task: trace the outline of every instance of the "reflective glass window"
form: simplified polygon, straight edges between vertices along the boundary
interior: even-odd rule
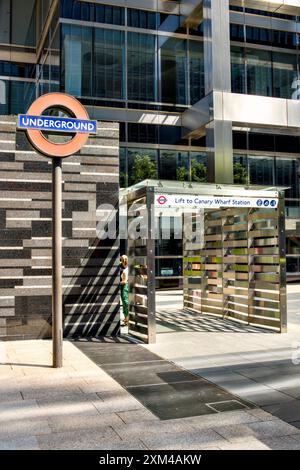
[[[110,24],[120,25],[124,25],[125,23],[125,9],[121,7],[106,5],[95,5],[95,21],[98,22]]]
[[[11,83],[7,80],[0,79],[0,114],[2,115],[6,115],[10,114],[9,111],[9,83]]]
[[[128,95],[128,99],[143,101],[155,101],[156,97],[156,56],[155,47],[156,39],[154,35],[135,33],[129,32],[127,36],[128,45],[127,52],[127,66]]]
[[[198,25],[194,25],[196,26],[190,25],[189,28],[189,34],[195,36],[203,36],[203,22],[202,22]]]
[[[290,200],[286,199],[285,202],[285,213],[286,217],[293,217],[300,218],[300,201],[298,200]]]
[[[233,148],[236,149],[245,149],[245,151],[248,147],[247,142],[248,144],[247,133],[242,131],[240,132],[234,130],[232,134],[233,136]]]
[[[24,9],[24,0],[12,0],[11,3],[11,43],[14,44],[29,46],[35,46],[35,28],[36,24],[35,19],[36,19],[35,12],[35,0],[26,0],[26,6]]]
[[[203,41],[193,41],[189,40],[189,72],[190,86],[190,104],[193,104],[200,100],[205,94],[204,71],[204,60]]]
[[[72,25],[62,25],[62,83],[66,92],[76,96],[92,96],[92,28]]]
[[[239,184],[248,184],[249,182],[248,171],[248,167],[247,156],[245,155],[234,155],[233,160],[234,183]]]
[[[168,151],[160,150],[159,178],[161,179],[172,180],[185,181],[189,180],[189,171],[188,152],[174,151]]]
[[[122,147],[121,146],[119,151],[120,165],[120,187],[123,188],[128,186],[127,182],[128,174],[127,167],[126,148]]]
[[[260,150],[269,151],[275,151],[275,142],[274,135],[270,134],[259,133],[251,132],[247,132],[247,137],[248,149],[262,151]]]
[[[35,98],[35,82],[15,81],[10,81],[0,80],[0,114],[7,114],[5,115],[23,113],[27,112],[29,106]]]
[[[266,185],[274,185],[274,157],[261,157],[249,156],[249,175],[251,184]]]
[[[127,125],[128,131],[128,142],[154,143],[158,143],[158,130],[159,132],[158,126],[145,124],[128,123]]]
[[[275,175],[276,179],[275,181],[276,185],[280,186],[289,187],[285,192],[286,198],[300,198],[299,185],[300,179],[299,166],[298,159],[294,158],[276,158],[275,163]]]
[[[236,47],[234,45],[231,49],[231,72],[232,88],[232,92],[239,93],[246,93],[246,76],[245,57],[244,53],[245,51],[244,47]]]
[[[180,16],[176,15],[172,15],[164,13],[158,13],[158,30],[169,32],[178,32],[180,27]]]
[[[163,277],[165,278],[164,281],[160,280],[160,286],[165,288],[172,287],[178,287],[178,280],[168,280],[168,277],[177,276],[182,276],[182,259],[178,258],[177,259],[171,258],[166,258],[162,259],[155,259],[155,270],[156,276]],[[171,219],[171,234],[169,240],[164,240],[156,241],[156,256],[171,256],[178,255],[182,253],[182,239],[174,239],[174,232],[177,228],[172,225],[177,223],[178,225],[182,222],[177,220],[177,219]],[[169,233],[169,227],[168,230]]]
[[[188,145],[188,141],[183,142],[182,135],[182,131],[180,126],[164,125],[160,126],[159,127],[159,142],[160,144],[175,145]]]
[[[292,49],[296,49],[297,47],[298,38],[296,33],[285,31],[281,31],[273,29],[273,46],[276,47],[287,48]]]
[[[272,76],[271,57],[271,53],[267,51],[258,50],[252,49],[247,49],[247,93],[251,94],[267,96],[272,96]]]
[[[161,61],[161,101],[165,103],[187,104],[187,89],[186,85],[187,61],[187,55],[186,40],[169,37],[161,36],[158,38],[159,42],[159,46]]]
[[[233,41],[237,41],[241,42],[244,41],[244,29],[243,25],[234,24],[230,24],[230,39]]]
[[[200,183],[203,182],[207,182],[207,154],[204,152],[190,152],[190,161],[191,169],[190,167],[191,177],[191,181]]]
[[[151,29],[156,30],[157,25],[156,22],[157,18],[157,14],[154,12],[128,8],[127,11],[127,25],[131,27],[140,28]]]
[[[95,31],[94,56],[94,97],[101,97],[121,99],[124,97],[124,80],[125,60],[124,37],[124,32],[114,30],[100,29],[96,28]]]
[[[297,63],[297,56],[293,54],[287,54],[277,53],[273,52],[273,96],[278,97],[285,98],[289,99],[296,98],[298,85],[297,80],[298,80]]]
[[[0,3],[0,43],[5,44],[9,44],[10,42],[10,23],[11,5],[11,1],[9,0],[1,0]]]
[[[277,152],[281,152],[283,153],[288,151],[290,153],[300,153],[300,136],[298,135],[274,135],[275,145],[275,151]]]
[[[286,259],[287,267],[287,272],[290,273],[299,273],[300,271],[300,261],[298,257],[292,257],[288,256]]]
[[[249,43],[261,44],[268,45],[272,45],[272,30],[264,28],[253,27],[251,26],[246,26],[246,41]]]
[[[129,186],[144,180],[145,179],[157,179],[157,151],[152,149],[132,149],[128,148],[127,152],[128,158],[128,184]]]
[[[61,17],[85,21],[95,21],[101,23],[121,25],[125,25],[125,9],[121,7],[108,5],[99,5],[82,1],[66,0],[61,0]]]
[[[94,21],[94,11],[95,5],[92,3],[70,0],[60,0],[61,12],[61,17],[79,20],[90,21]]]
[[[29,106],[35,98],[35,83],[31,82],[27,82],[11,81],[10,86],[11,86],[10,99],[10,114],[14,114],[23,113],[27,112]]]
[[[35,71],[36,67],[35,64],[30,64],[11,62],[4,61],[0,61],[0,75],[27,78],[35,78]]]

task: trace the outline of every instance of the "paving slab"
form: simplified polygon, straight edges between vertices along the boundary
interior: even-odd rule
[[[109,449],[111,440],[114,443],[122,440],[117,435],[109,425],[98,430],[85,430],[85,432],[80,431],[62,432],[51,433],[49,436],[40,436],[37,438],[40,449],[47,450],[87,450],[96,449],[104,445]]]
[[[234,441],[230,442],[226,441],[223,443],[219,444],[220,451],[221,450],[269,450],[269,449],[268,445],[264,443],[260,440],[254,437],[249,437],[249,436],[243,439],[239,439],[239,441]]]
[[[276,416],[282,420],[289,422],[298,421],[300,420],[300,400],[292,399],[286,403],[282,403],[277,405],[271,405],[263,406],[263,409],[268,412],[271,413]]]
[[[252,414],[252,412],[259,411],[263,411],[256,409],[250,410],[244,411],[232,411],[208,415],[186,418],[183,420],[179,420],[184,422],[194,428],[199,429],[212,428],[217,429],[218,426],[233,425],[243,424],[255,422],[260,421],[274,420],[278,418],[265,412],[263,416]]]
[[[29,419],[31,420],[22,421],[19,419],[13,419],[15,420],[5,422],[5,426],[1,426],[0,431],[0,440],[25,436],[36,436],[44,434],[48,435],[52,432],[48,424],[47,420]]]
[[[104,391],[98,394],[97,393],[98,400],[93,401],[95,408],[101,413],[108,413],[126,411],[137,410],[144,409],[143,405],[130,394],[123,389],[110,392],[106,392]]]
[[[0,450],[38,450],[40,449],[37,438],[34,436],[30,437],[18,438],[13,438],[2,440],[0,440]]]
[[[96,413],[91,415],[87,415],[77,414],[78,415],[52,417],[48,418],[48,424],[52,432],[59,432],[77,430],[83,430],[81,431],[90,430],[95,430],[100,429],[104,427],[111,426],[115,427],[123,425],[123,421],[117,414],[113,413],[103,414]]]
[[[158,418],[152,413],[148,410],[144,409],[138,409],[136,410],[126,411],[122,411],[117,413],[118,415],[124,423],[128,424],[133,423],[143,422],[145,426],[145,421],[158,421]]]
[[[204,431],[195,431],[190,433],[186,433],[166,434],[163,438],[160,436],[153,436],[146,438],[142,438],[143,443],[150,449],[154,449],[158,450],[163,449],[179,449],[177,450],[189,449],[191,445],[199,448],[202,445],[212,445],[218,447],[222,443],[226,442],[225,439],[213,430],[208,429]]]
[[[10,367],[9,393],[16,393],[14,400],[1,401],[0,393],[0,429],[5,430],[0,436],[0,449],[118,449],[122,450],[139,449],[212,449],[238,448],[265,449],[273,448],[298,449],[300,442],[298,427],[285,425],[280,419],[264,410],[255,408],[235,411],[220,411],[231,405],[232,395],[199,376],[196,381],[203,385],[200,395],[204,399],[213,397],[212,388],[217,388],[218,400],[207,403],[211,406],[207,414],[177,419],[161,419],[148,409],[143,402],[132,395],[130,386],[124,388],[105,372],[102,367],[95,364],[70,342],[65,342],[64,352],[67,367],[57,371],[41,366],[38,361],[39,355],[44,363],[51,358],[51,341],[11,342],[7,346],[11,363],[20,363],[25,359],[32,365],[31,355],[36,357],[37,367],[29,366],[30,373],[26,374],[26,365]],[[187,382],[170,382],[155,387],[170,387],[172,393],[166,394],[160,406],[171,405],[176,411],[178,397],[183,396],[187,403],[193,403],[195,393],[181,388]],[[144,396],[157,402],[161,394],[155,395],[159,391],[143,386],[133,386]],[[238,426],[242,426],[245,434],[231,431]],[[24,399],[23,390],[31,394],[32,399]],[[148,361],[154,357],[152,353],[142,357]],[[40,394],[49,388],[49,396]],[[101,358],[105,344],[98,343],[101,347]],[[147,388],[154,396],[147,395]],[[3,381],[1,390],[5,392]],[[228,438],[224,436],[226,428]],[[59,393],[52,393],[55,389]],[[235,376],[231,375],[232,382]]]

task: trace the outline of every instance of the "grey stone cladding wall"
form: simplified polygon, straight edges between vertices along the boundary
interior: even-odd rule
[[[25,134],[16,130],[16,116],[0,116],[0,340],[30,339],[51,337],[51,223],[52,218],[51,199],[51,160],[36,153],[29,144]],[[119,189],[119,127],[117,123],[98,122],[98,134],[90,137],[88,142],[78,154],[63,160],[63,285],[64,337],[114,336],[119,333],[119,240],[99,240],[96,235],[97,216],[96,209],[101,203],[108,203],[118,207]]]

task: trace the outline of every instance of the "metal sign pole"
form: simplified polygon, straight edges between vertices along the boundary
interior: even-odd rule
[[[25,115],[18,115],[18,129],[26,130],[28,139],[32,146],[41,154],[52,158],[52,333],[53,367],[60,369],[63,365],[63,329],[62,306],[62,158],[76,154],[87,142],[90,134],[97,134],[97,120],[91,121],[85,108],[75,97],[61,93],[56,92],[42,95],[33,102]],[[71,140],[62,144],[55,143],[46,138],[42,131],[50,132],[69,132],[74,135]],[[46,110],[53,107],[66,110],[74,118],[66,118],[42,115]]]
[[[62,159],[58,157],[54,157],[52,160],[52,331],[53,353],[53,368],[61,368],[63,364],[62,353],[63,332],[62,311]]]

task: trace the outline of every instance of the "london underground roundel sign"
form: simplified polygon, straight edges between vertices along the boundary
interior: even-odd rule
[[[82,104],[74,97],[66,94],[65,93],[51,93],[40,96],[29,108],[26,114],[18,116],[18,128],[27,131],[27,135],[31,143],[36,150],[44,155],[51,157],[67,157],[79,151],[82,146],[86,144],[89,134],[97,134],[97,122],[89,120],[88,113]],[[75,135],[70,141],[63,143],[57,143],[49,141],[43,133],[43,131],[55,133],[71,133]],[[45,116],[41,114],[49,108],[58,108],[73,117],[67,118],[52,116]]]

